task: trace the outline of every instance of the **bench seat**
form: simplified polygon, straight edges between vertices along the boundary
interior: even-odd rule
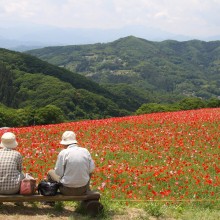
[[[57,195],[53,196],[45,196],[37,194],[31,195],[22,195],[18,194],[10,195],[0,195],[0,203],[5,202],[39,202],[62,201],[81,201],[81,203],[83,206],[87,214],[92,215],[90,216],[95,216],[101,212],[103,208],[103,206],[99,201],[100,197],[100,193],[91,191],[90,193],[85,195],[79,196],[69,196],[63,195],[59,193]]]
[[[97,192],[95,192],[93,193],[80,196],[68,196],[60,194],[58,194],[54,196],[45,196],[37,194],[31,195],[21,195],[17,194],[13,195],[0,195],[0,202],[32,202],[37,201],[41,202],[42,201],[80,201],[95,200],[99,200],[100,196],[101,195]]]

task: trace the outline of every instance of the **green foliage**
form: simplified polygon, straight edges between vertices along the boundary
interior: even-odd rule
[[[206,102],[199,98],[193,97],[189,97],[191,98],[186,98],[180,101],[179,103],[180,109],[184,110],[197,109],[198,109],[206,107]]]
[[[0,107],[0,127],[4,127],[19,126],[26,125],[22,123],[23,117],[22,118],[18,117],[21,115],[16,113],[18,112],[14,109],[11,109],[6,107],[2,105]]]
[[[150,113],[159,112],[169,112],[183,110],[197,109],[204,108],[215,108],[220,107],[220,99],[214,98],[212,98],[208,100],[203,100],[200,98],[193,97],[189,97],[183,99],[178,102],[171,104],[167,104],[149,103],[143,104],[140,108],[139,107],[135,113],[137,115]]]
[[[136,112],[137,115],[149,113],[160,112],[167,112],[172,111],[176,111],[179,109],[175,106],[177,105],[167,104],[161,104],[153,103],[149,103],[147,104],[143,104]]]
[[[8,69],[14,73],[22,73],[20,72],[31,74],[35,74],[39,73],[45,76],[50,76],[54,77],[58,80],[62,81],[64,83],[69,83],[73,88],[78,89],[84,89],[88,91],[102,96],[115,102],[117,101],[117,97],[116,97],[111,93],[107,90],[96,83],[79,74],[69,71],[63,68],[59,68],[30,55],[12,51],[4,49],[0,49],[0,60]]]
[[[102,85],[108,84],[113,86],[124,83],[133,87],[137,90],[145,93],[145,95],[153,101],[153,97],[157,102],[164,102],[160,95],[162,94],[169,98],[170,103],[175,101],[175,95],[180,100],[184,97],[193,96],[207,99],[220,96],[219,66],[220,52],[220,41],[206,42],[196,40],[180,42],[169,40],[161,42],[153,42],[131,36],[129,36],[110,43],[89,45],[52,47],[28,51],[28,53],[38,57],[46,61],[56,65],[61,66],[67,69],[85,76]],[[123,94],[126,101],[131,97]],[[154,93],[149,97],[149,92]],[[116,101],[118,105],[121,103]],[[134,112],[136,109],[132,109]]]
[[[54,209],[59,212],[62,212],[64,209],[64,203],[62,201],[59,201],[55,202],[55,204]]]
[[[65,121],[65,117],[63,113],[60,108],[57,107],[52,105],[48,105],[44,107],[37,109],[33,109],[29,107],[22,109],[15,109],[9,108],[3,105],[0,105],[0,127],[14,127],[27,126],[41,124],[51,124],[63,122]]]
[[[153,42],[131,36],[109,43],[88,45],[57,47],[51,47],[30,51],[25,54],[4,49],[0,49],[0,102],[11,109],[1,108],[0,124],[7,126],[8,123],[14,126],[24,126],[51,122],[56,123],[67,120],[96,119],[129,115],[156,112],[183,110],[210,107],[219,107],[220,85],[219,76],[220,42],[213,42],[191,41],[181,42],[173,41]],[[51,116],[56,107],[56,114],[57,119]],[[45,61],[29,55],[27,53],[37,56]],[[50,109],[51,105],[55,108]]]
[[[64,122],[65,118],[63,113],[61,109],[53,105],[47,105],[47,106],[40,108],[36,111],[35,116],[35,123],[38,124],[52,124]]]
[[[210,98],[212,99],[207,100],[207,107],[213,108],[220,107],[220,99],[214,98]]]
[[[161,208],[162,207],[161,203],[159,204],[155,202],[152,202],[150,203],[144,207],[144,210],[152,216],[157,217],[159,217],[163,215],[163,211],[162,213]]]
[[[11,105],[9,104],[14,103],[14,93],[16,92],[16,88],[13,85],[13,81],[14,75],[12,71],[8,68],[7,67],[4,63],[0,61],[0,80],[1,78],[0,85],[0,101],[6,104],[7,105]]]
[[[10,124],[14,126],[18,124],[22,126],[37,124],[58,123],[66,120],[93,119],[117,116],[122,116],[130,114],[130,112],[120,107],[116,102],[118,95],[112,93],[93,82],[80,75],[52,65],[42,61],[29,55],[2,49],[0,49],[0,76],[2,80],[0,82],[0,102],[11,108],[19,110],[18,112],[14,111],[21,117],[14,117]],[[12,114],[7,113],[8,114],[3,116],[7,118]],[[55,107],[58,112],[53,112]],[[54,106],[53,110],[48,106]],[[18,118],[15,123],[15,118]]]

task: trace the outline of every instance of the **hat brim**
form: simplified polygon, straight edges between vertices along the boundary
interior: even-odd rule
[[[9,144],[5,144],[1,142],[0,145],[2,148],[6,148],[11,149],[16,148],[18,145],[17,141],[12,142],[14,143]]]
[[[78,143],[76,140],[68,141],[63,141],[63,139],[60,143],[60,144],[65,145],[75,144]]]

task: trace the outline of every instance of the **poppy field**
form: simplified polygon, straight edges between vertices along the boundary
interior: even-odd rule
[[[220,108],[206,109],[162,113],[157,113],[135,116],[97,120],[90,120],[50,125],[17,128],[13,128],[6,130],[0,130],[0,136],[6,131],[10,131],[15,133],[19,144],[17,149],[23,156],[23,166],[24,172],[29,172],[40,181],[45,178],[48,170],[54,168],[57,155],[62,148],[60,144],[62,133],[67,130],[73,130],[76,134],[79,145],[89,150],[96,164],[96,168],[92,177],[91,186],[92,189],[97,189],[107,198],[118,200],[188,200],[210,200],[214,201],[219,199],[220,177]]]

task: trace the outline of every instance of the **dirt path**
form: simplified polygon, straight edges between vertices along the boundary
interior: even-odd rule
[[[37,205],[37,207],[31,204],[27,203],[22,207],[18,206],[16,206],[12,203],[3,203],[5,204],[0,206],[0,220],[21,220],[25,219],[34,220],[43,220],[52,219],[57,220],[59,219],[64,220],[69,219],[70,216],[73,215],[73,207],[65,207],[63,211],[56,211],[53,207],[41,205]]]
[[[25,219],[32,220],[84,220],[88,219],[88,217],[74,212],[74,207],[68,206],[65,205],[65,208],[61,211],[56,211],[56,209],[52,207],[44,205],[38,204],[37,203],[37,207],[32,204],[28,203],[25,203],[23,207],[15,206],[14,203],[4,203],[4,204],[0,206],[0,220],[27,220]],[[126,211],[123,211],[123,213],[110,213],[109,219],[116,220],[129,220],[136,219],[141,216],[143,217],[144,215],[143,211],[138,209],[130,209]],[[97,219],[95,218],[89,218],[91,219]],[[152,220],[155,218],[149,218]]]

